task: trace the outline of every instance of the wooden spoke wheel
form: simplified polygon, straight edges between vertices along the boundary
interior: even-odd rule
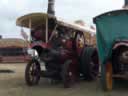
[[[90,62],[87,62],[91,65],[88,65],[89,70],[87,71],[91,72],[87,74],[90,76],[90,80],[94,80],[97,79],[99,72],[99,62],[98,53],[94,51],[91,57],[89,58],[91,59]],[[89,60],[89,59],[88,58],[88,60]]]
[[[27,65],[25,71],[25,78],[26,84],[30,86],[35,85],[37,85],[40,79],[40,74],[41,70],[39,62],[36,60],[32,59]]]
[[[101,69],[101,74],[102,86],[105,91],[111,91],[113,86],[111,85],[113,85],[112,72],[112,63],[110,62],[105,63],[107,64],[102,64]]]
[[[95,48],[89,47],[85,47],[83,50],[80,60],[81,61],[80,66],[81,73],[82,73],[85,80],[91,81],[97,79],[97,77],[99,73],[99,63],[97,51],[96,52]]]

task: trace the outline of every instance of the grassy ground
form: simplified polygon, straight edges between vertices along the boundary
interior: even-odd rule
[[[44,79],[42,78],[39,85],[38,86],[30,87],[29,87],[25,84],[24,77],[25,64],[0,64],[0,70],[7,69],[14,71],[14,73],[0,73],[0,96],[128,96],[128,85],[124,84],[115,84],[117,85],[112,92],[103,92],[100,87],[100,83],[99,80],[92,82],[82,81],[77,84],[71,88],[67,89],[64,89],[61,84],[55,85],[51,85],[47,79]]]

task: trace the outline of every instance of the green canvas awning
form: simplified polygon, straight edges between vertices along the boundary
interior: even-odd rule
[[[112,52],[112,48],[114,44],[118,39],[118,41],[121,40],[125,40],[127,39],[128,41],[128,10],[115,10],[117,11],[108,12],[99,16],[98,15],[95,19],[94,17],[94,22],[96,25],[97,30],[96,34],[97,40],[97,46],[99,54],[99,56],[101,63],[104,63],[107,59],[111,58]]]

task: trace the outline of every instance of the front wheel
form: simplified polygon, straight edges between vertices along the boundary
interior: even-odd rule
[[[38,61],[34,59],[32,59],[27,65],[25,71],[25,78],[26,84],[30,86],[37,85],[39,82],[40,78],[40,74],[41,70],[40,65]]]
[[[101,84],[103,88],[104,91],[111,91],[113,86],[111,85],[113,85],[112,74],[112,66],[111,62],[107,62],[106,64],[102,64],[101,67]]]

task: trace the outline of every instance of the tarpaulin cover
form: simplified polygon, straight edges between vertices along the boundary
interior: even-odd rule
[[[112,52],[112,48],[115,42],[117,41],[124,40],[128,39],[128,10],[117,10],[115,11],[108,12],[106,13],[96,17],[95,19],[94,17],[94,23],[96,24],[97,32],[96,36],[97,38],[97,45],[100,61],[103,65],[107,59],[110,58],[111,58]]]

